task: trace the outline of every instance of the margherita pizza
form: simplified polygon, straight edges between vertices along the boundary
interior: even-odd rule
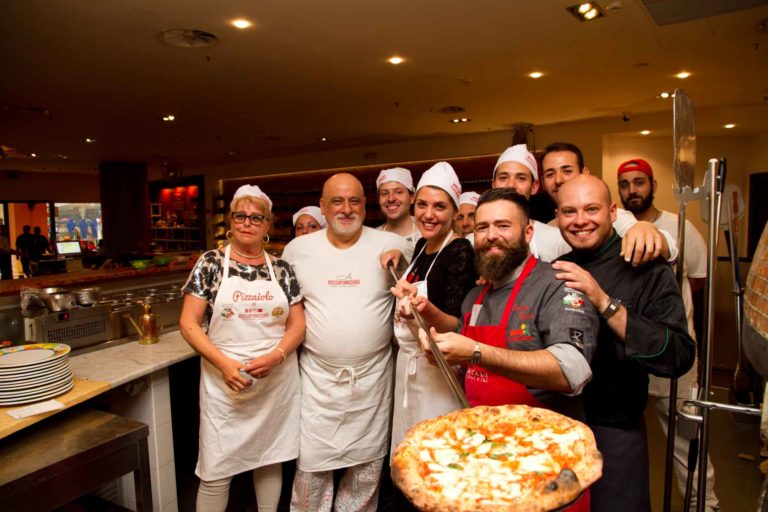
[[[602,456],[597,449],[593,433],[586,425],[552,411],[520,405],[495,406],[482,406],[461,410],[417,424],[407,434],[405,439],[396,449],[391,463],[393,480],[413,503],[422,511],[550,511],[569,504],[602,475]]]

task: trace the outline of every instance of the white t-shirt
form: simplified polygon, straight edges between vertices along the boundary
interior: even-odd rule
[[[537,258],[544,262],[551,262],[560,256],[569,252],[572,250],[562,236],[559,229],[553,227],[535,220],[532,220],[534,230],[532,239],[529,245],[531,253]],[[474,233],[470,233],[465,237],[474,247]]]
[[[617,216],[616,220],[613,224],[613,226],[619,236],[623,238],[629,229],[638,222],[634,215],[629,211],[621,208],[617,208]],[[670,255],[668,261],[673,262],[677,259],[678,253],[676,242],[676,237],[674,237],[666,230],[659,227],[659,231],[665,238],[668,244]],[[555,227],[558,227],[557,218],[548,221],[548,225]]]
[[[405,250],[403,253],[409,262],[411,261],[415,248],[416,243],[422,236],[416,224],[414,217],[411,217],[412,226],[413,226],[411,234],[402,237],[405,241]],[[386,231],[387,224],[385,223],[375,229],[381,231]]]
[[[392,296],[388,288],[393,285],[391,275],[380,266],[379,257],[382,252],[394,249],[405,252],[405,238],[394,234],[364,227],[361,236],[353,246],[346,249],[338,249],[329,242],[325,230],[295,238],[285,248],[281,257],[292,265],[303,294],[307,328],[303,347],[320,358],[332,362],[355,361],[378,352],[390,344],[392,329]]]

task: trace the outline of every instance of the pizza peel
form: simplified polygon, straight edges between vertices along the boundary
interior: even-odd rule
[[[429,344],[431,352],[443,376],[447,382],[451,391],[457,400],[461,403],[463,408],[470,408],[471,406],[462,387],[433,337],[428,326],[416,309],[415,307],[411,309],[414,317],[419,325],[419,327],[425,331]],[[391,261],[386,265],[396,282],[399,280]]]

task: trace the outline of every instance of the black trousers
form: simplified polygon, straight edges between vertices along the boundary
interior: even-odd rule
[[[11,254],[0,254],[0,276],[2,280],[9,280],[13,278],[12,267],[12,258]]]
[[[644,419],[634,429],[621,429],[603,426],[589,425],[595,435],[599,451],[604,455],[603,476],[590,487],[592,512],[650,512],[649,469],[647,438]]]

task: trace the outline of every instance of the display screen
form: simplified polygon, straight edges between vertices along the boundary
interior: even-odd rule
[[[82,254],[81,247],[79,241],[66,241],[64,242],[56,242],[57,249],[58,255],[69,256],[78,256]]]

